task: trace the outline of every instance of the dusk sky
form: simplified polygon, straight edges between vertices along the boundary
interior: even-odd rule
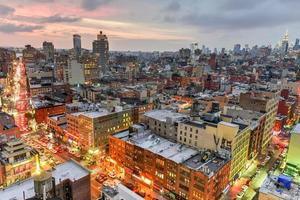
[[[110,50],[141,50],[145,51],[160,50],[177,50],[182,47],[189,47],[190,43],[197,42],[201,45],[205,44],[211,48],[215,47],[219,48],[223,47],[232,48],[235,43],[254,45],[269,44],[275,45],[287,29],[289,30],[290,42],[294,43],[296,37],[300,37],[300,0],[0,0],[0,46],[16,46],[20,47],[29,44],[40,48],[44,40],[53,42],[56,48],[72,48],[72,35],[77,32],[82,38],[82,47],[90,49],[92,42],[95,38],[100,29],[109,36]]]

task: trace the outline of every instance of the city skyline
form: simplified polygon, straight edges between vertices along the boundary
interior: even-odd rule
[[[101,29],[109,36],[110,50],[132,50],[151,51],[156,50],[160,51],[177,50],[182,47],[189,47],[190,43],[197,42],[201,45],[205,45],[211,48],[232,48],[235,43],[254,45],[274,45],[280,40],[286,29],[289,29],[290,42],[294,43],[295,38],[299,38],[298,32],[300,25],[296,20],[300,18],[297,8],[300,2],[292,0],[288,1],[277,0],[273,1],[236,1],[232,0],[212,1],[204,1],[190,0],[183,2],[174,0],[149,2],[133,0],[129,2],[117,0],[96,0],[92,1],[84,0],[67,0],[63,2],[56,0],[30,0],[26,2],[15,0],[8,2],[0,0],[0,39],[0,46],[14,46],[21,47],[29,43],[36,47],[41,47],[43,41],[51,41],[56,48],[72,48],[72,34],[78,34],[82,36],[82,48],[92,49],[92,41],[96,39],[96,35]]]

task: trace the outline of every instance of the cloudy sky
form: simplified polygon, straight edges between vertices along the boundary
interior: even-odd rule
[[[211,47],[220,47],[232,48],[235,43],[254,45],[270,44],[275,45],[288,28],[291,42],[294,42],[295,38],[300,37],[300,0],[0,0],[0,46],[23,46],[27,43],[39,48],[44,40],[52,41],[56,48],[72,48],[72,34],[77,33],[82,36],[82,46],[91,49],[91,43],[96,38],[96,34],[101,30],[108,35],[110,43],[110,49],[115,50],[176,50],[182,47],[189,47],[190,43],[194,42]]]

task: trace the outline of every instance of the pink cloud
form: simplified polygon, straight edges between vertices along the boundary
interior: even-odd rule
[[[37,16],[45,17],[50,16],[56,14],[66,15],[70,15],[80,17],[101,18],[105,18],[119,15],[122,11],[118,9],[110,6],[103,6],[92,11],[87,11],[79,7],[56,3],[51,5],[45,4],[37,4],[19,7],[17,7],[15,13],[16,15],[27,16]]]

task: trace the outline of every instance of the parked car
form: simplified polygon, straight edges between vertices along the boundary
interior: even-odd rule
[[[240,199],[244,196],[245,192],[244,191],[241,191],[239,194],[238,192],[237,199]]]
[[[243,191],[245,192],[248,188],[248,186],[247,185],[243,185],[242,188]]]

